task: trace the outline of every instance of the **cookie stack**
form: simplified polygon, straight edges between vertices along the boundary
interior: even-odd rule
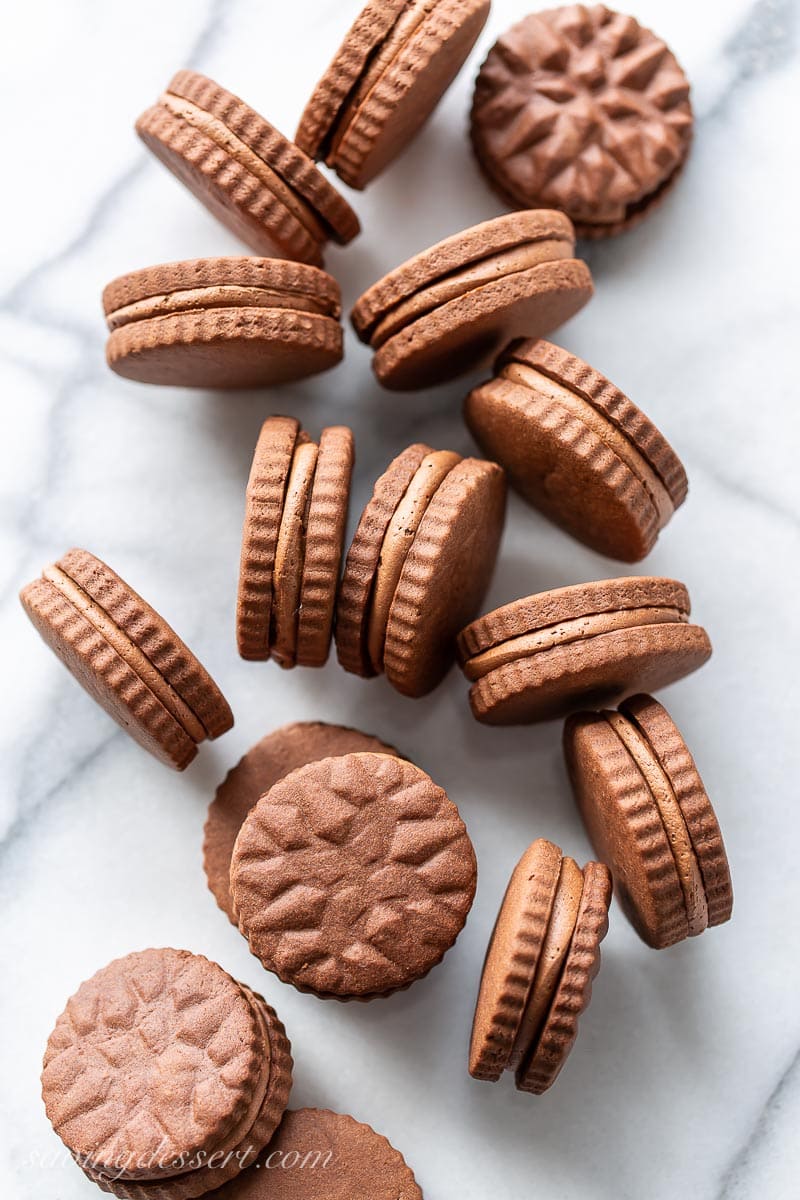
[[[554,1083],[573,1045],[599,966],[612,890],[645,943],[660,950],[730,918],[733,889],[719,825],[687,744],[662,705],[649,694],[699,669],[712,653],[683,583],[654,575],[602,579],[515,599],[481,616],[504,530],[507,479],[526,501],[597,553],[625,563],[641,562],[687,497],[688,478],[676,451],[642,410],[595,367],[545,339],[594,295],[590,269],[576,254],[576,237],[610,237],[638,223],[661,202],[680,174],[693,133],[688,83],[667,45],[633,19],[596,6],[573,5],[527,16],[498,40],[478,73],[471,116],[471,141],[484,176],[512,209],[424,249],[365,290],[351,311],[355,333],[371,350],[374,375],[386,390],[419,391],[491,365],[491,378],[470,387],[465,419],[486,460],[416,442],[394,455],[373,490],[344,553],[356,440],[344,425],[326,427],[316,442],[293,416],[270,416],[261,427],[247,483],[235,622],[239,656],[293,667],[322,667],[334,644],[343,669],[364,678],[382,676],[404,697],[427,696],[460,658],[475,719],[490,726],[565,719],[564,748],[571,785],[598,858],[582,867],[545,838],[535,840],[519,860],[502,901],[479,983],[468,1064],[474,1078],[494,1081],[510,1070],[520,1091],[542,1093]],[[322,267],[326,243],[349,244],[361,230],[353,208],[315,164],[322,160],[351,188],[362,189],[386,169],[422,126],[467,58],[488,16],[489,0],[369,0],[312,94],[293,143],[235,95],[194,70],[180,70],[135,126],[146,145],[254,254],[169,263],[129,272],[104,289],[108,364],[119,376],[145,383],[221,389],[278,385],[336,367],[344,354],[341,287]],[[287,1196],[420,1197],[412,1172],[385,1139],[348,1117],[313,1108],[285,1114],[293,1066],[282,1024],[265,1000],[201,955],[149,949],[116,961],[82,985],[57,1022],[44,1056],[43,1093],[50,1122],[90,1179],[121,1198],[187,1200],[219,1187],[225,1200]],[[203,856],[209,888],[264,968],[297,989],[327,999],[367,1001],[387,997],[426,975],[456,942],[474,900],[477,865],[472,843],[456,806],[428,775],[380,739],[340,725],[291,724],[266,736],[227,774],[208,809]],[[38,631],[88,691],[146,749],[177,770],[190,764],[201,741],[229,730],[233,714],[212,679],[164,620],[99,558],[73,549],[22,591],[22,603]],[[269,1170],[326,1138],[335,1164],[325,1176]]]

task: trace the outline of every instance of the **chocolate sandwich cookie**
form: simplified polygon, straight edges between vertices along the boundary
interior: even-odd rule
[[[503,527],[505,508],[505,480],[502,470],[496,465],[415,443],[400,454],[378,481],[361,518],[348,553],[338,601],[335,636],[339,661],[346,670],[367,677],[384,672],[390,683],[405,696],[422,696],[437,686],[455,659],[455,638],[461,626],[478,609],[491,579]]]
[[[423,771],[405,760],[385,754],[353,753],[309,763],[280,780],[259,800],[244,821],[234,847],[230,875],[231,892],[241,931],[264,966],[299,990],[341,1000],[370,1000],[409,986],[439,963],[462,929],[474,897],[477,867],[472,844],[456,807]]]
[[[369,0],[349,31],[306,106],[296,134],[297,144],[314,159],[324,159],[348,185],[361,190],[403,150],[429,117],[465,61],[485,23],[490,7],[489,0]]]
[[[246,817],[259,798],[270,790],[274,784],[301,766],[325,758],[360,752],[396,755],[398,751],[378,739],[350,728],[318,722],[297,722],[282,727],[263,738],[247,752],[219,786],[209,808],[204,831],[203,859],[208,885],[218,904],[233,923],[237,923],[230,892],[230,866],[235,840]]]
[[[243,1173],[219,1191],[218,1200],[410,1200],[422,1200],[422,1193],[402,1155],[381,1135],[352,1117],[322,1109],[287,1110],[272,1141],[260,1156],[254,1170]]]
[[[105,351],[108,364],[119,375],[145,383],[222,389],[274,385],[318,373],[336,365],[342,359],[341,296],[335,279],[314,267],[282,260],[251,257],[224,257],[170,263],[139,270],[113,280],[103,291],[103,305],[110,334]]]
[[[564,752],[578,806],[595,849],[612,870],[615,892],[624,911],[647,945],[661,949],[730,919],[734,897],[727,857],[717,818],[692,757],[680,733],[665,709],[648,695],[638,695],[621,704],[618,711],[582,712],[568,718],[564,732]]]
[[[352,431],[342,426],[325,428],[317,446],[291,417],[271,417],[262,425],[247,485],[236,616],[237,645],[242,658],[259,661],[272,657],[284,667],[324,665],[329,654],[336,597],[347,515],[354,454]]]
[[[700,667],[711,655],[711,645],[705,629],[689,623],[690,601],[685,585],[665,578],[634,577],[604,580],[556,589],[512,602],[473,622],[459,636],[458,647],[464,673],[471,682],[470,703],[475,719],[487,724],[518,724],[560,717],[578,708],[610,705],[644,688],[652,691],[674,682]]]
[[[524,209],[538,206],[561,209],[570,216],[580,237],[598,238],[616,234],[635,225],[663,199],[680,172],[690,147],[693,123],[688,81],[671,51],[660,38],[631,18],[601,6],[570,5],[530,14],[502,35],[489,53],[475,84],[470,131],[477,159],[491,185],[509,205]]]
[[[233,716],[227,702],[204,668],[163,618],[107,565],[85,550],[73,549],[42,572],[42,577],[22,588],[20,601],[39,634],[90,695],[143,747],[165,764],[181,771],[195,758],[199,742],[218,737],[233,726]]]
[[[509,340],[519,337],[540,337],[557,328],[587,303],[594,289],[587,264],[574,257],[575,239],[571,222],[561,213],[541,210],[494,218],[450,237],[419,254],[385,276],[359,298],[351,316],[359,338],[374,348],[373,370],[382,384],[391,390],[413,390],[444,382],[490,361]]]
[[[592,861],[582,869],[548,840],[538,839],[526,850],[513,872],[498,915],[486,955],[473,1022],[469,1058],[469,1074],[480,1080],[497,1081],[505,1070],[514,1071],[518,1089],[539,1094],[547,1090],[556,1079],[577,1037],[578,1019],[589,1003],[593,980],[600,966],[600,944],[607,931],[611,881],[607,867]]]
[[[600,373],[575,356],[543,340],[523,340],[510,344],[496,362],[494,378],[471,391],[465,401],[465,417],[471,432],[486,454],[504,467],[514,488],[547,516],[596,551],[629,563],[647,556],[662,529],[686,497],[688,484],[684,467],[665,438],[634,403]]]
[[[272,1007],[205,957],[174,949],[148,949],[114,961],[80,986],[57,1021],[44,1053],[42,1092],[47,1114],[55,1130],[86,1175],[105,1191],[128,1200],[188,1200],[211,1191],[252,1165],[281,1122],[291,1087],[292,1059],[284,1029]]]
[[[244,102],[205,76],[185,69],[176,74],[159,100],[138,119],[135,129],[148,147],[222,223],[259,255],[292,259],[321,267],[323,246],[329,239],[345,245],[360,232],[358,218],[341,194],[322,176],[311,159]]]

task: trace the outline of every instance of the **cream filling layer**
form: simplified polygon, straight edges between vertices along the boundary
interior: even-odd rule
[[[514,362],[504,366],[500,377],[532,390],[566,409],[603,442],[623,462],[642,485],[650,498],[657,515],[659,530],[666,525],[674,512],[673,502],[661,478],[632,440],[617,427],[614,423],[589,401],[545,374],[528,365]]]
[[[687,614],[674,607],[659,606],[628,609],[583,616],[548,626],[524,635],[509,639],[467,660],[463,669],[468,679],[474,681],[507,664],[564,645],[619,630],[665,623],[687,622]]]
[[[273,594],[271,619],[272,625],[271,652],[278,661],[287,665],[293,665],[295,658],[308,515],[318,455],[318,445],[312,442],[305,442],[296,446],[292,459],[277,539],[273,572],[275,583]]]
[[[139,648],[95,601],[55,564],[43,570],[43,577],[54,586],[69,603],[83,616],[112,647],[139,679],[156,697],[195,743],[204,741],[208,734],[197,716]]]
[[[548,262],[573,258],[574,244],[569,240],[552,237],[528,242],[489,255],[444,276],[393,306],[375,325],[370,336],[370,345],[377,350],[391,337],[413,322],[449,301],[464,295],[495,280],[517,274]]]
[[[329,315],[329,310],[319,301],[308,295],[277,291],[259,287],[231,285],[216,285],[193,289],[182,289],[145,298],[117,309],[107,314],[106,319],[110,331],[134,322],[193,311],[204,311],[214,308],[240,308],[251,307],[269,309],[279,308],[325,315]]]
[[[460,455],[449,451],[436,451],[425,456],[410,482],[392,517],[383,539],[370,602],[367,629],[367,653],[373,669],[380,673],[383,669],[384,650],[390,611],[405,562],[422,519],[435,493],[451,469],[461,461]]]
[[[609,709],[602,714],[621,741],[638,768],[657,807],[674,860],[685,902],[690,937],[704,932],[708,924],[708,906],[700,868],[680,805],[668,776],[661,766],[650,743],[635,724],[623,714]]]
[[[323,243],[327,240],[328,235],[304,199],[287,184],[269,165],[219,119],[193,103],[166,91],[160,98],[160,103],[176,116],[205,135],[248,171],[290,211],[316,242]]]

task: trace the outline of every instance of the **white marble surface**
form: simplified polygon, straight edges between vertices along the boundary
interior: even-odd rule
[[[645,948],[615,908],[594,997],[575,1052],[555,1090],[539,1101],[467,1078],[464,1051],[482,953],[507,875],[527,842],[545,834],[579,857],[590,852],[567,790],[556,725],[507,731],[479,728],[469,716],[464,680],[455,672],[431,698],[415,703],[329,667],[317,674],[237,661],[231,631],[244,482],[259,421],[272,410],[296,412],[313,431],[330,420],[352,423],[359,447],[354,520],[377,472],[410,439],[467,449],[459,414],[465,384],[398,398],[375,386],[365,352],[348,333],[347,362],[333,373],[272,396],[174,393],[122,382],[104,368],[100,287],[118,272],[155,262],[240,249],[137,143],[131,123],[181,64],[220,78],[288,132],[359,0],[175,0],[122,6],[98,0],[34,0],[5,14],[2,84],[5,150],[0,328],[3,409],[0,614],[3,650],[0,883],[3,984],[0,990],[0,1194],[12,1200],[77,1200],[93,1191],[72,1163],[49,1164],[59,1148],[39,1101],[40,1056],[53,1019],[77,984],[113,956],[154,943],[184,946],[213,956],[276,1003],[295,1043],[297,1067],[293,1102],[347,1110],[389,1135],[415,1168],[427,1197],[785,1200],[800,1191],[800,976],[797,851],[798,594],[797,201],[797,4],[781,0],[702,5],[693,0],[640,0],[632,8],[672,43],[695,85],[697,140],[686,175],[665,208],[629,237],[588,249],[598,295],[561,337],[628,391],[676,443],[691,475],[691,496],[642,570],[685,579],[716,648],[709,667],[668,691],[667,702],[695,751],[726,835],[737,894],[731,925],[659,955]],[[205,807],[217,781],[253,741],[285,719],[322,718],[359,725],[395,741],[446,787],[466,818],[481,862],[477,903],[458,945],[426,980],[386,1003],[346,1007],[299,995],[263,972],[207,894],[199,857]],[[72,543],[95,549],[157,605],[197,650],[231,697],[237,727],[179,778],[146,757],[81,693],[28,627],[15,597],[19,586]],[[520,0],[498,0],[477,51],[423,137],[357,204],[365,233],[351,248],[328,256],[350,302],[380,273],[435,239],[498,211],[468,155],[464,132],[472,75],[494,37],[527,8]],[[490,601],[618,572],[515,501]]]

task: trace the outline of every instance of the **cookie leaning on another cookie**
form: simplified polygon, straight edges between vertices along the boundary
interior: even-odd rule
[[[323,666],[329,654],[354,459],[353,437],[345,426],[324,429],[318,446],[310,440],[294,418],[272,416],[262,425],[247,484],[236,615],[236,636],[240,656],[253,661],[272,657],[283,666]]]
[[[398,755],[395,749],[376,738],[353,729],[321,722],[298,722],[284,726],[264,737],[248,751],[220,784],[210,805],[204,829],[203,860],[208,885],[218,904],[233,923],[237,923],[230,891],[230,865],[236,838],[245,819],[260,797],[271,789],[273,785],[298,768],[321,759],[359,752]]]
[[[42,576],[22,589],[19,600],[40,635],[89,694],[143,747],[165,764],[181,771],[195,758],[199,742],[218,737],[233,726],[233,716],[223,694],[193,654],[162,617],[107,565],[85,550],[73,549],[42,572]]]
[[[384,754],[355,753],[311,763],[287,775],[260,798],[243,823],[234,847],[230,875],[231,893],[240,929],[265,967],[300,990],[339,1000],[370,1000],[409,986],[440,962],[461,931],[474,898],[477,870],[473,847],[455,804],[423,771],[407,761]]]
[[[396,457],[378,481],[362,515],[348,553],[338,599],[335,636],[339,662],[349,671],[369,678],[384,671],[389,682],[402,694],[418,698],[436,688],[455,659],[456,633],[478,608],[491,580],[504,522],[506,489],[503,471],[496,465],[415,443]]]
[[[205,957],[174,949],[149,949],[114,961],[80,986],[57,1021],[43,1058],[42,1095],[52,1126],[90,1179],[123,1200],[189,1200],[215,1189],[251,1165],[279,1125],[291,1087],[292,1060],[282,1024],[266,1002]]]
[[[259,255],[291,259],[321,267],[324,244],[331,239],[346,245],[360,230],[358,218],[344,198],[317,169],[313,161],[244,102],[208,78],[193,71],[181,70],[174,76],[164,94],[136,122],[136,131],[148,147],[222,223]]]
[[[711,644],[704,628],[689,623],[690,603],[686,586],[671,579],[633,577],[603,580],[556,589],[515,601],[479,618],[460,633],[458,643],[463,672],[471,682],[470,703],[475,719],[487,724],[518,724],[561,717],[577,708],[614,703],[644,688],[655,689],[669,685],[700,667],[711,655]]]
[[[734,898],[725,848],[717,819],[689,750],[666,710],[654,698],[641,694],[621,703],[619,710],[576,714],[567,720],[564,731],[564,751],[577,803],[594,847],[612,869],[615,892],[626,915],[648,945],[661,949],[730,919]]]
[[[478,74],[473,101],[470,133],[477,159],[491,185],[510,205],[524,209],[539,206],[562,209],[574,220],[579,237],[604,238],[632,227],[659,204],[677,178],[690,148],[693,123],[688,81],[666,43],[631,17],[614,12],[602,5],[571,5],[529,14],[499,38]]]
[[[683,465],[662,434],[628,398],[595,369],[563,349],[541,339],[512,342],[497,359],[494,378],[471,391],[465,402],[465,417],[470,430],[486,454],[504,467],[513,486],[528,500],[563,528],[598,552],[631,563],[648,555],[659,533],[686,497],[688,485]]]
[[[331,368],[342,359],[341,294],[335,279],[314,267],[281,259],[226,257],[177,262],[146,268],[115,279],[103,291],[103,305],[110,334],[105,352],[108,364],[119,375],[145,383],[222,389],[272,385],[302,378]]]
[[[311,158],[324,159],[348,185],[362,190],[405,148],[428,118],[467,58],[489,14],[489,0],[370,0],[352,26],[306,106],[297,129],[296,142]]]
[[[610,874],[603,864],[591,861],[582,870],[553,844],[540,838],[526,850],[513,872],[499,911],[486,956],[475,1010],[469,1055],[469,1072],[477,1079],[497,1081],[505,1070],[514,1070],[518,1089],[540,1094],[554,1083],[577,1037],[578,1019],[590,1001],[592,982],[600,965],[599,946],[608,928],[607,915],[611,892]]]
[[[414,390],[443,382],[487,363],[514,337],[541,337],[564,323],[587,303],[593,292],[591,275],[584,261],[574,258],[575,236],[570,220],[561,213],[541,210],[494,218],[452,236],[413,257],[372,286],[358,300],[350,316],[359,338],[374,348],[373,370],[384,387],[394,390]]]

